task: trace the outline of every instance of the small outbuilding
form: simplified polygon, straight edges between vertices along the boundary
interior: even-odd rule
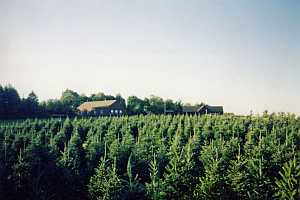
[[[204,104],[199,104],[201,105],[191,106],[183,106],[182,110],[184,114],[201,114],[199,115],[208,114],[222,114],[224,113],[223,108],[223,106],[212,106]]]
[[[116,100],[106,100],[102,101],[96,101],[86,102],[82,104],[77,108],[78,112],[79,115],[83,115],[100,116],[119,116],[124,114],[125,112],[125,106]]]

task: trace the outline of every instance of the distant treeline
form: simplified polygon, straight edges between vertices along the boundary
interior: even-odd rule
[[[0,84],[0,119],[13,119],[18,118],[39,117],[62,116],[75,116],[77,107],[84,102],[90,101],[111,100],[116,100],[123,104],[126,109],[126,115],[149,114],[162,114],[166,111],[171,111],[175,113],[180,113],[182,110],[182,103],[179,101],[174,101],[169,99],[165,100],[160,97],[152,95],[148,98],[141,99],[136,96],[129,96],[126,103],[125,99],[119,94],[115,96],[111,95],[107,95],[101,92],[87,96],[84,94],[78,94],[77,92],[67,89],[64,91],[59,99],[50,99],[46,101],[39,101],[38,96],[33,91],[25,98],[21,98],[17,90],[12,85],[2,86]]]

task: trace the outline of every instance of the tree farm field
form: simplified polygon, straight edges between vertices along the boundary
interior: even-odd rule
[[[31,119],[15,121],[4,121],[0,123],[0,197],[7,199],[140,199],[293,199],[299,198],[300,162],[300,118],[289,114],[265,114],[261,116],[238,116],[226,114],[222,115],[143,115],[116,117],[97,117],[54,119]]]

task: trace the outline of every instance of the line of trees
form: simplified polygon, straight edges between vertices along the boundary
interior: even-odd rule
[[[77,107],[84,102],[90,101],[111,100],[117,100],[126,107],[126,114],[130,115],[145,114],[162,114],[166,111],[171,111],[175,113],[180,113],[182,110],[182,104],[179,100],[175,102],[169,99],[165,100],[160,97],[152,95],[148,98],[141,99],[136,96],[129,96],[127,100],[127,106],[125,100],[119,93],[115,96],[111,95],[107,95],[101,92],[87,96],[84,94],[79,94],[72,90],[68,89],[64,91],[59,99],[50,99],[46,101],[39,102],[38,96],[33,91],[25,98],[21,98],[17,90],[12,85],[2,86],[0,84],[0,119],[10,119],[34,117],[63,116],[75,116]]]
[[[33,92],[32,92],[25,98],[20,98],[20,97],[16,89],[10,85],[3,87],[0,84],[0,118],[9,118],[28,117],[32,117],[37,115],[40,114],[40,108],[37,95]]]

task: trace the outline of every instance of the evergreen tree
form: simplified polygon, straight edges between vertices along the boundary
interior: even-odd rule
[[[157,160],[155,153],[153,156],[153,159],[150,164],[150,177],[151,181],[150,183],[146,183],[146,191],[148,198],[152,200],[156,200],[165,199],[166,195],[165,191],[166,191],[165,185],[163,181],[160,177],[159,171],[159,167],[156,158]]]
[[[123,187],[122,198],[122,199],[126,200],[137,199],[135,200],[142,199],[140,200],[145,199],[144,192],[144,188],[139,181],[139,179],[138,174],[134,175],[132,163],[132,155],[130,155],[127,165],[127,178],[122,181],[125,182],[125,186]]]
[[[121,193],[120,193],[122,188],[121,185],[121,181],[117,173],[116,165],[116,161],[114,161],[111,165],[104,157],[100,162],[95,174],[91,178],[88,186],[90,195],[91,195],[92,199],[103,200],[111,200],[118,199],[121,197]]]
[[[300,197],[300,164],[298,163],[297,162],[295,158],[284,164],[281,171],[279,173],[281,178],[276,180],[276,192],[273,196],[280,199],[288,199],[290,200],[295,199],[299,199]]]
[[[72,136],[69,143],[68,142],[68,146],[66,150],[68,156],[64,164],[67,168],[71,169],[76,175],[81,175],[83,172],[85,168],[84,158],[85,157],[84,150],[82,146],[82,141],[80,137],[78,132],[76,131]]]

